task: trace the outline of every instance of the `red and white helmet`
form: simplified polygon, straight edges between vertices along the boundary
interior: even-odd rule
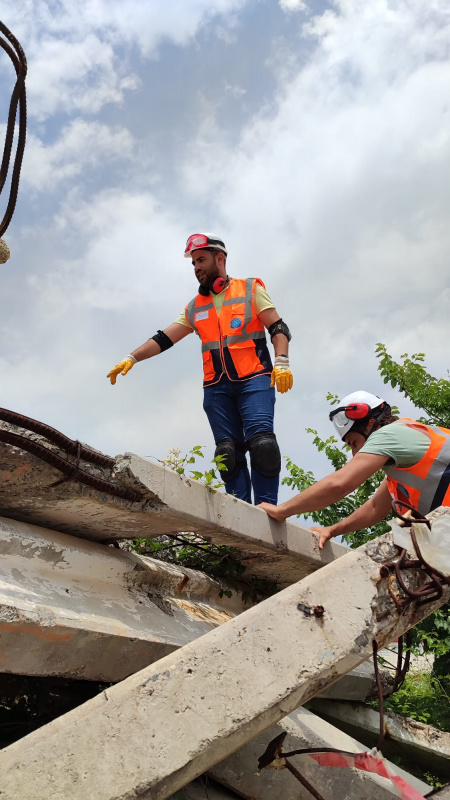
[[[184,253],[184,258],[189,258],[194,250],[201,249],[213,249],[221,251],[226,255],[228,255],[224,242],[221,238],[211,233],[197,233],[189,236],[186,245]]]
[[[349,394],[341,400],[338,407],[330,412],[329,416],[341,440],[352,429],[354,425],[370,419],[373,410],[386,403],[383,399],[373,394],[361,390]]]

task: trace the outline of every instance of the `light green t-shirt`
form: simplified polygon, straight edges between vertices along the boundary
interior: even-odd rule
[[[424,433],[414,429],[405,424],[392,423],[383,427],[371,434],[359,453],[366,453],[389,456],[389,460],[385,466],[394,466],[402,468],[408,468],[419,462],[428,450],[430,443],[429,437]]]
[[[260,284],[257,284],[255,290],[255,300],[254,298],[256,313],[258,314],[267,309],[274,308],[274,304],[267,292]],[[211,293],[211,296],[213,300],[217,314],[219,314],[222,307],[226,291],[226,287],[223,291],[217,294]],[[192,329],[192,327],[186,318],[184,310],[174,322],[177,323],[182,324]]]

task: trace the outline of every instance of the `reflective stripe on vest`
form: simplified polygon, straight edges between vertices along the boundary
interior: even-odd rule
[[[391,424],[403,424],[426,434],[431,441],[428,450],[419,462],[411,467],[405,468],[390,466],[384,468],[388,481],[389,490],[396,499],[405,499],[405,493],[401,491],[402,486],[407,490],[408,502],[414,506],[424,515],[441,505],[450,507],[450,430],[433,425],[429,426],[407,419],[403,419]]]
[[[257,284],[264,285],[260,279],[254,278],[231,279],[221,308],[218,316],[211,297],[198,294],[185,308],[186,319],[201,339],[204,368],[204,385],[216,384],[224,373],[233,381],[239,381],[260,374],[271,374],[272,364],[267,346],[264,327],[257,317],[254,307],[254,293]]]

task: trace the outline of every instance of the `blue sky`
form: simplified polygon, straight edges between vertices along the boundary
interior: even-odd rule
[[[113,388],[104,375],[121,358],[155,332],[171,323],[196,291],[191,266],[181,255],[188,234],[210,229],[223,235],[229,250],[229,273],[236,276],[260,275],[292,332],[293,392],[278,398],[276,428],[282,453],[322,475],[329,466],[315,451],[305,427],[316,427],[325,436],[329,434],[327,390],[343,395],[361,387],[382,395],[410,414],[411,409],[395,391],[385,388],[376,370],[375,343],[383,341],[393,355],[425,351],[431,373],[445,375],[449,365],[449,169],[450,165],[449,86],[450,11],[445,0],[376,0],[309,3],[298,0],[152,0],[16,0],[15,4],[0,2],[0,17],[22,43],[28,58],[29,128],[17,212],[6,235],[13,257],[0,271],[2,300],[0,368],[2,377],[2,405],[38,418],[110,454],[130,451],[162,458],[170,447],[204,444],[212,455],[211,435],[202,409],[201,366],[198,342],[191,336],[161,357],[137,366]],[[0,134],[3,130],[14,77],[8,57],[0,54]]]

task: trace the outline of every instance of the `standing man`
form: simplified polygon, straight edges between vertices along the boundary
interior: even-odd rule
[[[255,505],[264,502],[277,503],[281,455],[273,428],[275,388],[282,394],[292,388],[293,378],[289,367],[288,346],[291,336],[287,325],[280,317],[260,278],[235,279],[228,276],[226,269],[227,251],[223,240],[212,234],[201,233],[188,236],[184,256],[191,259],[199,285],[198,292],[174,323],[157,333],[118,364],[107,375],[114,385],[119,372],[124,376],[136,363],[165,351],[194,331],[201,339],[204,374],[204,406],[216,443],[215,456],[221,455],[226,469],[223,473],[226,491],[250,503],[252,487]],[[272,364],[265,336],[265,327],[269,333],[275,350],[275,360]],[[251,477],[247,466],[246,449],[250,455]]]
[[[364,391],[356,391],[346,396],[329,415],[340,438],[351,448],[353,458],[340,469],[319,481],[280,506],[263,503],[260,507],[277,521],[284,521],[291,515],[320,510],[344,498],[381,468],[387,476],[370,499],[345,519],[331,526],[310,528],[319,534],[319,549],[331,538],[375,525],[384,519],[391,511],[392,499],[402,500],[417,508],[423,516],[440,506],[450,506],[450,430],[434,425],[425,425],[407,418],[399,419],[392,415],[390,406],[383,399]]]

